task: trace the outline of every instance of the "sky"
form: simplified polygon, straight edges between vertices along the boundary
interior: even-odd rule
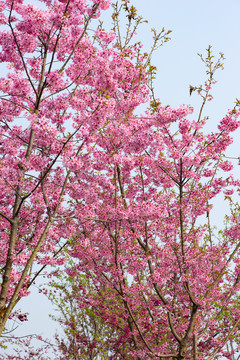
[[[166,1],[150,0],[146,1],[140,0],[135,0],[134,4],[149,22],[150,27],[172,29],[172,40],[163,47],[154,55],[153,60],[156,64],[158,68],[158,78],[156,82],[156,87],[163,102],[170,102],[172,106],[176,106],[180,103],[189,103],[190,99],[188,89],[189,84],[199,84],[204,78],[204,69],[198,56],[197,53],[204,53],[209,44],[213,47],[213,51],[216,55],[220,52],[224,53],[226,58],[225,65],[225,70],[217,75],[219,82],[215,92],[219,110],[224,112],[232,103],[235,97],[239,95],[239,87],[240,73],[239,64],[240,50],[239,46],[240,24],[239,18],[240,2],[235,0],[225,1],[207,0],[195,1],[182,1],[172,0]],[[141,34],[149,43],[149,38],[145,36],[150,32],[146,30]]]
[[[214,100],[206,104],[205,115],[209,115],[208,129],[215,130],[218,122],[234,104],[235,97],[240,99],[240,25],[239,17],[240,11],[240,0],[203,0],[199,1],[187,0],[169,0],[165,1],[157,0],[132,0],[131,3],[138,9],[138,13],[148,20],[148,24],[143,24],[137,32],[137,36],[143,43],[147,51],[150,47],[151,41],[151,28],[159,29],[163,28],[172,30],[171,40],[158,50],[153,56],[152,63],[157,66],[158,72],[155,84],[155,92],[163,104],[175,107],[181,104],[191,104],[195,109],[194,115],[198,113],[201,103],[200,98],[194,93],[190,98],[189,91],[189,85],[197,86],[205,81],[205,69],[197,53],[206,54],[206,49],[210,44],[217,59],[219,51],[225,54],[225,65],[223,71],[219,70],[216,74],[217,83],[214,87],[212,93]],[[29,312],[29,322],[24,323],[16,330],[16,334],[22,336],[32,333],[39,334],[51,338],[56,331],[57,325],[48,318],[48,314],[53,310],[46,297],[35,288],[32,295],[22,300],[19,304],[23,312]],[[230,150],[229,156],[238,157],[240,153],[240,130],[234,137],[235,143]],[[109,11],[101,17],[108,28],[110,24],[111,15]],[[236,165],[238,160],[234,160]]]

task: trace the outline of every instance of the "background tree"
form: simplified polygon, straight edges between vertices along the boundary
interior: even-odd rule
[[[83,274],[79,274],[77,278],[70,275],[59,275],[57,281],[52,284],[52,289],[49,294],[51,300],[60,313],[60,316],[52,316],[53,319],[61,324],[64,331],[64,335],[58,333],[56,337],[57,342],[60,353],[59,358],[65,359],[66,357],[70,359],[90,359],[94,360],[101,359],[109,359],[114,352],[113,345],[117,340],[120,348],[121,346],[117,333],[117,329],[111,327],[110,325],[103,322],[101,317],[94,313],[91,307],[86,304],[84,307],[79,307],[79,300],[82,296],[87,299],[93,298],[97,298],[98,294],[88,278]],[[81,342],[82,346],[78,346]]]

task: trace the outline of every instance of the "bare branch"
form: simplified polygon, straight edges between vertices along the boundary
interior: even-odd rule
[[[5,219],[12,225],[14,223],[12,219],[11,219],[6,215],[4,213],[0,212],[0,216],[1,216]]]
[[[183,338],[180,337],[177,333],[173,325],[172,318],[172,316],[170,312],[168,310],[167,316],[168,314],[168,317],[169,325],[173,335],[175,338],[179,343],[180,345],[181,343],[183,339]]]

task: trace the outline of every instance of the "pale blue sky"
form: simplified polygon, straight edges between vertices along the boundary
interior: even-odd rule
[[[169,0],[165,1],[157,0],[133,0],[132,3],[149,23],[143,25],[137,35],[148,49],[151,42],[151,27],[158,29],[164,27],[173,31],[171,35],[172,40],[154,54],[152,63],[158,67],[158,75],[155,83],[156,93],[164,105],[176,106],[184,103],[193,105],[198,110],[201,100],[195,95],[189,96],[189,84],[198,85],[205,80],[205,69],[196,53],[204,53],[209,44],[212,44],[214,53],[223,52],[226,58],[224,71],[220,71],[215,75],[218,81],[213,91],[214,100],[208,103],[205,113],[210,115],[209,128],[214,129],[220,119],[233,104],[236,97],[240,98],[240,0],[203,0],[199,1],[189,0]],[[41,333],[49,337],[55,330],[55,324],[48,321],[48,313],[51,309],[43,295],[39,295],[36,293],[19,303],[23,310],[30,313],[28,324],[24,323],[18,330],[18,334]],[[239,156],[239,142],[240,138],[239,133],[235,135],[236,142],[231,151],[233,156]],[[106,14],[103,18],[109,21],[110,15]]]
[[[189,96],[189,85],[197,86],[203,83],[206,78],[204,65],[196,53],[206,54],[206,49],[210,44],[217,60],[219,52],[223,52],[225,57],[224,70],[219,70],[216,74],[217,83],[213,88],[214,101],[208,103],[203,113],[210,116],[208,129],[215,130],[218,122],[234,104],[235,98],[240,98],[240,0],[203,0],[199,1],[189,0],[180,1],[176,0],[163,1],[159,0],[132,0],[131,3],[138,9],[138,13],[150,22],[142,25],[137,32],[137,36],[143,43],[146,49],[149,49],[152,42],[151,27],[159,29],[163,28],[172,30],[170,41],[156,51],[153,56],[152,63],[157,66],[158,72],[155,87],[156,93],[164,105],[168,104],[174,107],[183,104],[190,104],[194,107],[196,115],[202,100],[196,95]],[[110,14],[106,13],[103,17],[109,23]]]
[[[153,62],[158,68],[158,75],[156,83],[156,90],[163,103],[176,106],[182,103],[192,103],[199,104],[195,100],[196,96],[190,98],[188,88],[189,84],[198,85],[205,77],[205,69],[196,53],[204,53],[208,45],[212,45],[214,53],[223,52],[226,58],[225,63],[225,70],[218,72],[217,76],[218,83],[215,87],[213,94],[215,97],[215,101],[208,105],[210,113],[215,117],[223,115],[232,104],[235,98],[240,96],[240,22],[239,18],[240,10],[240,1],[236,0],[203,0],[199,1],[189,0],[182,1],[176,0],[161,1],[161,0],[136,0],[132,3],[139,9],[139,13],[149,20],[149,24],[143,26],[144,30],[137,32],[146,46],[151,40],[149,29],[152,27],[159,28],[164,27],[173,31],[171,35],[172,40],[154,54],[153,58]]]

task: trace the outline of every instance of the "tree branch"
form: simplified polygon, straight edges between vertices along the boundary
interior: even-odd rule
[[[12,225],[13,225],[14,221],[6,215],[4,213],[0,212],[0,216],[1,216],[5,219]]]

